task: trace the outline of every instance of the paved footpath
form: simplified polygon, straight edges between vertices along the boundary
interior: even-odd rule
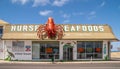
[[[12,64],[18,64],[16,63],[23,64],[73,64],[82,63],[80,64],[84,63],[82,64],[87,63],[89,64],[90,63],[120,63],[120,61],[81,61],[77,62],[79,61],[75,62],[74,61],[70,62],[41,62],[27,61],[8,61],[0,60],[0,64],[5,64],[3,63]]]

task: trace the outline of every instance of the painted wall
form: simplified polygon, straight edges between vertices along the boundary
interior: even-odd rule
[[[32,42],[29,40],[23,40],[24,42],[24,51],[14,52],[12,50],[12,40],[6,40],[5,43],[5,57],[6,59],[8,55],[7,48],[8,50],[8,51],[14,54],[15,56],[16,57],[11,59],[15,60],[32,60]],[[27,47],[30,46],[30,50],[28,52]],[[21,39],[21,41],[22,41],[22,40]]]
[[[0,59],[3,59],[4,57],[4,51],[3,42],[4,41],[0,40]]]

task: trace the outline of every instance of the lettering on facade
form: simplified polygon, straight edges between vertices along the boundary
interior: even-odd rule
[[[15,55],[31,55],[31,53],[15,53]]]
[[[36,31],[39,26],[40,25],[11,25],[11,32],[17,31],[17,32],[21,31],[25,32],[29,31],[33,32],[31,31]]]
[[[65,32],[103,32],[104,30],[104,26],[102,25],[97,26],[99,25],[62,25],[62,27],[63,27]],[[11,27],[10,31],[13,32],[33,32],[38,30],[36,29],[40,26],[38,25],[11,25]]]

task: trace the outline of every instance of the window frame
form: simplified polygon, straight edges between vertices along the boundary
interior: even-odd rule
[[[12,51],[15,52],[24,52],[25,51],[25,47],[24,49],[25,45],[25,42],[23,41],[12,41]],[[22,45],[19,44],[22,43]],[[15,45],[14,46],[14,44],[15,44]]]
[[[52,43],[45,43],[40,43],[40,59],[50,59],[54,56],[55,59],[59,59],[59,56],[60,56],[59,53],[60,48],[59,47],[59,43],[54,43],[56,44],[53,43],[55,45],[57,46],[54,46],[58,48],[58,53],[53,53],[55,52],[49,53],[47,53],[46,50],[46,48],[52,48],[53,51],[55,49],[53,45],[52,47]],[[41,45],[45,45],[43,46],[42,47],[44,47],[45,51],[44,49],[45,52],[43,53],[41,53]],[[41,56],[44,56],[46,58],[41,58]],[[58,58],[56,57],[57,55],[58,57]],[[50,44],[51,44],[51,45],[50,46]]]
[[[77,49],[80,48],[80,46],[78,46],[78,45],[81,45],[79,43],[85,44],[83,45],[85,49],[85,52],[84,53],[80,53],[77,51],[77,59],[91,59],[90,54],[92,56],[93,59],[102,59],[102,54],[103,54],[102,49],[103,48],[103,41],[77,41]],[[87,48],[89,48],[89,46],[88,45],[92,45],[92,47],[90,46],[90,48],[92,48],[92,52],[87,52]],[[101,50],[99,54],[98,52],[95,52],[95,48],[101,48]],[[100,57],[95,57],[97,55],[98,56],[100,55]],[[81,47],[82,49],[83,47]],[[82,58],[84,56],[84,58]],[[88,55],[89,57],[87,57]],[[98,43],[98,46],[97,43]],[[91,43],[93,43],[91,44]],[[88,47],[87,46],[88,46]],[[97,46],[97,47],[96,47]],[[83,55],[84,54],[84,55]],[[83,55],[83,56],[82,55]]]

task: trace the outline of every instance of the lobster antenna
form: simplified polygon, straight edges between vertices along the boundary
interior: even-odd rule
[[[49,23],[53,23],[54,25],[54,21],[52,17],[49,17],[48,20],[47,24],[49,21]]]

